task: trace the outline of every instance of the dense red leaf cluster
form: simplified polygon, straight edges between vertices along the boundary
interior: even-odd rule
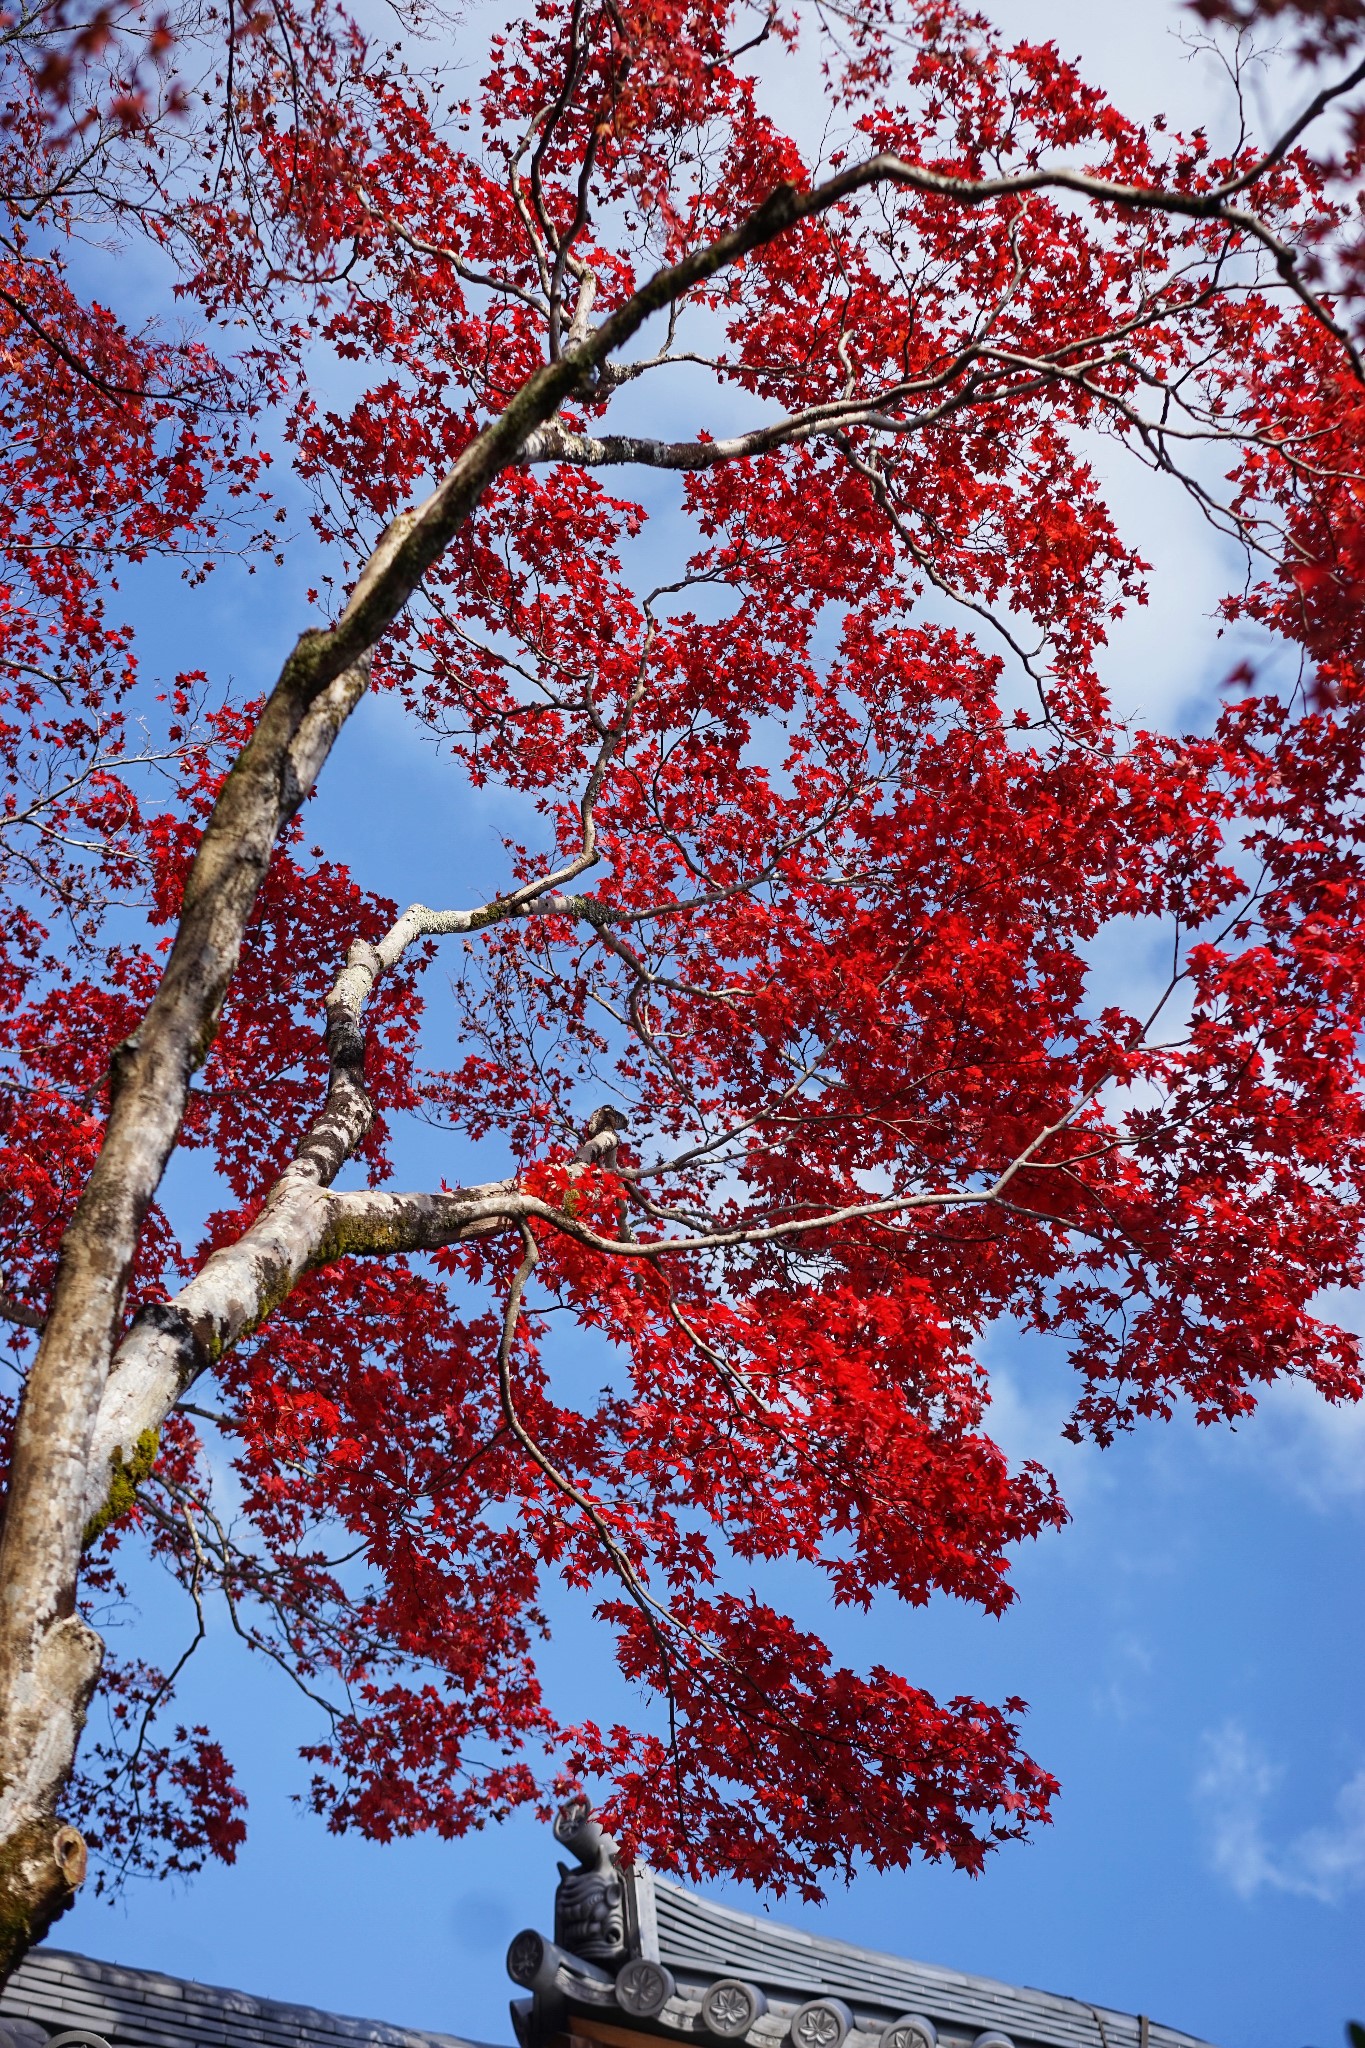
[[[1332,237],[1341,217],[1311,156],[1142,130],[1043,44],[1008,48],[952,0],[897,0],[822,41],[813,24],[703,0],[571,1],[507,26],[467,101],[319,11],[232,45],[231,130],[189,114],[182,146],[203,177],[162,178],[156,236],[180,263],[181,295],[244,359],[130,330],[64,274],[61,181],[0,263],[7,454],[0,489],[0,740],[4,751],[0,1258],[17,1362],[43,1317],[63,1234],[102,1130],[110,1057],[148,1002],[201,827],[255,710],[218,699],[227,676],[181,677],[156,712],[113,594],[125,564],[213,552],[226,507],[258,516],[266,425],[305,482],[336,586],[542,363],[752,207],[877,152],[947,182],[1025,175],[1059,160],[1172,205],[1015,188],[979,202],[908,180],[848,198],[697,283],[490,485],[380,649],[374,681],[445,747],[454,785],[501,790],[515,824],[501,910],[465,942],[449,1003],[420,948],[380,986],[369,1017],[367,1181],[384,1182],[404,1117],[445,1123],[454,1181],[474,1155],[541,1211],[423,1256],[339,1258],[308,1275],[194,1395],[236,1474],[229,1516],[184,1413],[90,1555],[97,1590],[135,1539],[295,1675],[329,1719],[310,1751],[313,1803],[334,1827],[457,1833],[570,1777],[594,1783],[624,1840],[661,1862],[811,1888],[855,1857],[947,1856],[966,1868],[1047,1815],[1055,1780],[1019,1748],[1020,1701],[937,1700],[893,1670],[850,1671],[764,1594],[773,1564],[802,1563],[842,1607],[949,1596],[1001,1612],[1013,1547],[1066,1519],[1052,1479],[992,1442],[983,1341],[1003,1321],[1066,1347],[1078,1377],[1072,1431],[1103,1443],[1144,1416],[1244,1417],[1279,1376],[1359,1399],[1359,1345],[1321,1307],[1326,1290],[1359,1284],[1365,1184],[1362,405],[1330,306],[1295,294],[1251,232],[1187,206],[1235,179],[1276,247]],[[378,942],[395,910],[307,841],[306,816],[273,865],[182,1134],[218,1171],[225,1204],[194,1248],[155,1212],[140,1247],[130,1313],[242,1233],[292,1156],[328,1072],[319,1021],[350,941]],[[1105,688],[1107,636],[1147,586],[1091,455],[1099,435],[1169,476],[1244,546],[1248,571],[1224,609],[1266,637],[1265,677],[1192,713],[1190,731],[1133,728]],[[154,1736],[174,1687],[139,1668],[116,1679],[99,1810],[135,1816],[171,1869],[235,1851],[242,1829],[226,1760],[204,1730]],[[548,1582],[587,1596],[642,1704],[636,1725],[564,1724],[536,1673]],[[777,126],[772,87],[811,48],[824,61],[824,136]],[[509,893],[575,856],[595,836],[585,893],[513,915]],[[1096,967],[1114,934],[1165,966],[1139,1001]],[[604,1103],[622,1115],[616,1148],[582,1157],[582,1132]],[[4,148],[53,149],[40,105]]]

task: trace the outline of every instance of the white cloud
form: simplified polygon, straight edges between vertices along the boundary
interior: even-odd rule
[[[1108,92],[1123,112],[1143,121],[1159,110],[1183,128],[1209,127],[1215,140],[1226,143],[1237,130],[1237,102],[1230,78],[1182,0],[1149,0],[1140,8],[1097,7],[1092,0],[985,0],[985,11],[1004,36],[1036,42],[1055,39],[1064,62],[1079,58],[1084,77]],[[1273,45],[1262,53],[1271,61],[1255,64],[1243,79],[1253,128],[1265,135],[1280,126],[1307,98],[1306,80],[1283,50],[1272,56]]]
[[[1129,1630],[1114,1635],[1107,1648],[1104,1679],[1092,1689],[1091,1700],[1096,1713],[1107,1722],[1125,1725],[1139,1719],[1147,1709],[1156,1659],[1146,1641]]]
[[[1282,1379],[1260,1392],[1256,1411],[1233,1426],[1192,1431],[1186,1414],[1170,1431],[1148,1422],[1129,1451],[1145,1450],[1149,1481],[1180,1487],[1203,1484],[1213,1471],[1234,1478],[1252,1496],[1269,1492],[1305,1506],[1317,1514],[1358,1515],[1365,1507],[1365,1402],[1330,1404],[1307,1382]],[[990,1401],[984,1426],[1014,1464],[1034,1459],[1056,1474],[1065,1500],[1074,1508],[1097,1499],[1119,1482],[1114,1453],[1104,1454],[1093,1443],[1071,1444],[1061,1434],[1081,1386],[1060,1355],[1061,1349],[1005,1321],[993,1333],[982,1354],[989,1371]],[[1362,1323],[1362,1302],[1357,1298],[1340,1296],[1315,1303],[1316,1311],[1351,1328]]]
[[[1365,1501],[1365,1404],[1330,1404],[1307,1383],[1282,1380],[1265,1391],[1254,1416],[1239,1424],[1235,1433],[1210,1435],[1209,1447],[1218,1458],[1247,1471],[1322,1513]]]
[[[1040,1341],[1020,1337],[1007,1325],[987,1350],[990,1400],[983,1427],[1016,1467],[1027,1461],[1037,1462],[1055,1475],[1070,1508],[1106,1482],[1097,1448],[1089,1443],[1074,1445],[1061,1435],[1078,1391],[1070,1371],[1049,1357]],[[1011,1355],[1005,1357],[1006,1345],[1011,1344]]]
[[[1339,1790],[1329,1822],[1303,1829],[1277,1849],[1267,1835],[1267,1809],[1283,1775],[1240,1725],[1232,1720],[1206,1738],[1207,1764],[1196,1781],[1195,1797],[1207,1820],[1210,1865],[1238,1896],[1249,1901],[1263,1890],[1289,1894],[1332,1904],[1365,1883],[1365,1767]]]

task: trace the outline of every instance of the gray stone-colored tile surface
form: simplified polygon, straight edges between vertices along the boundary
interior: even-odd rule
[[[413,2031],[377,2021],[346,2017],[150,1972],[105,1963],[51,1948],[31,1952],[0,1997],[0,2048],[5,2048],[6,2021],[19,2022],[10,2037],[18,2044],[54,2038],[65,2031],[84,2029],[116,2048],[249,2048],[355,2048],[355,2044],[372,2044],[372,2048],[480,2048],[447,2034]]]
[[[747,1915],[699,1897],[657,1876],[652,1884],[658,1955],[680,1978],[734,1976],[761,1986],[771,1998],[798,2000],[826,1995],[844,2000],[871,2035],[899,2014],[918,2013],[934,2021],[944,2044],[996,2029],[1017,2044],[1038,2044],[1038,2048],[1208,2048],[1192,2036],[1139,2016],[1119,2013],[1078,1999],[1012,1985],[882,1954]]]

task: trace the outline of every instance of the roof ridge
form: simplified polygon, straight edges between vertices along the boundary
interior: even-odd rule
[[[693,1909],[704,1922],[720,1922],[744,1929],[775,1948],[788,1943],[827,1957],[888,1966],[894,1971],[910,1971],[943,1987],[995,1994],[1017,2001],[1021,1994],[1052,2006],[1067,2005],[1092,2022],[1113,2020],[1131,2026],[1145,2019],[1147,2032],[1195,2048],[1209,2048],[1209,2044],[1179,2028],[1101,2002],[924,1961],[821,1934],[708,1898],[651,1869],[648,1874],[656,1893]]]

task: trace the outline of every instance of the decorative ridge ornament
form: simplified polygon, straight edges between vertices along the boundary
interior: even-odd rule
[[[628,1957],[625,1885],[616,1861],[616,1843],[593,1818],[590,1803],[581,1797],[566,1802],[560,1809],[554,1824],[555,1838],[579,1860],[576,1871],[561,1861],[555,1903],[555,1943],[568,1953],[600,1964],[622,1964]]]
[[[540,1973],[546,1959],[546,1943],[536,1930],[528,1928],[521,1931],[512,1940],[506,1953],[506,1967],[508,1974],[516,1984],[530,1987]]]
[[[823,1997],[807,2002],[796,2011],[790,2023],[790,2038],[795,2048],[840,2048],[854,2025],[853,2015],[843,2000],[832,1997]]]
[[[655,2018],[676,1994],[676,1981],[672,1973],[660,1963],[644,1958],[633,1958],[624,1965],[618,1974],[615,1985],[617,2004],[626,2012],[636,2018]]]
[[[918,2014],[908,2013],[900,2016],[882,2031],[880,2038],[880,2048],[937,2048],[937,2031],[932,2021]]]
[[[723,1977],[713,1984],[702,1998],[700,2015],[706,2030],[723,2040],[734,2041],[744,2038],[767,2010],[767,1997],[761,1989],[739,1978]]]

